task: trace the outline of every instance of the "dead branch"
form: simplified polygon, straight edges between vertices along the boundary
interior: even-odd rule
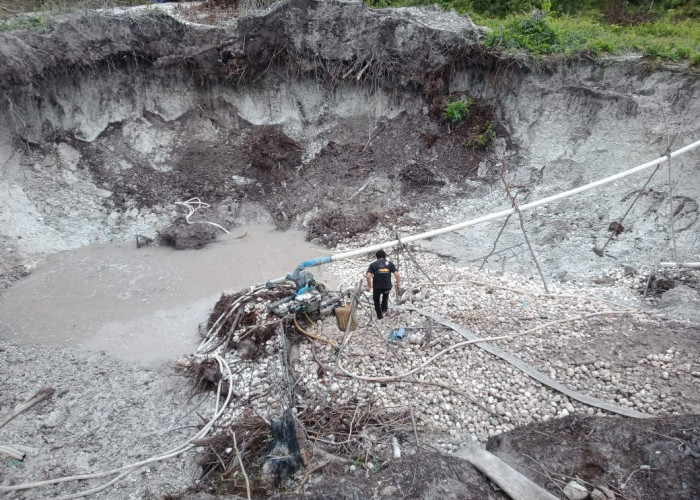
[[[381,132],[384,127],[383,123],[374,133],[372,133],[364,147],[362,151],[364,152],[367,148],[373,139]]]
[[[51,397],[56,390],[52,388],[42,388],[31,398],[24,403],[20,404],[3,417],[0,420],[0,429],[23,412],[29,409],[43,401]]]
[[[433,332],[432,323],[430,318],[426,318],[426,325],[427,331],[421,341],[421,349],[423,350],[427,349],[427,346],[432,342],[433,338]]]
[[[243,463],[243,457],[240,452],[237,445],[236,435],[235,432],[230,432],[233,439],[234,449],[236,453],[239,458],[238,462],[242,473],[245,479],[247,496],[248,500],[251,500],[251,495],[250,482]]]
[[[410,409],[411,420],[415,439],[417,448],[418,447],[420,447],[416,424],[415,422],[415,418],[413,410],[413,409],[412,405],[409,409]]]
[[[641,190],[639,190],[637,194],[622,217],[620,218],[619,222],[620,226],[634,206],[637,201],[645,191],[648,185],[654,176],[659,170],[661,165],[657,165],[654,170],[648,178]],[[607,246],[614,237],[618,234],[616,231],[612,231],[610,235],[604,244],[601,249],[594,248],[593,252],[602,257],[604,256],[604,251]],[[670,164],[670,157],[669,162]]]
[[[676,237],[675,234],[674,217],[675,215],[673,205],[673,190],[671,160],[671,147],[677,136],[671,139],[666,115],[664,106],[660,104],[665,127],[666,131],[667,147],[666,153],[668,165],[668,175],[669,197],[669,220],[672,243],[673,243],[674,261],[679,262],[677,251]]]
[[[312,468],[307,468],[307,469],[303,477],[295,491],[297,494],[301,493],[303,487],[308,480],[311,474],[320,470],[329,464],[333,460],[329,458]]]
[[[493,255],[497,247],[498,242],[509,221],[512,214],[508,215],[503,224],[493,244],[491,251],[484,257],[482,262],[478,270],[481,271],[486,263],[489,257]]]
[[[424,275],[436,290],[439,290],[432,278],[427,273],[420,265],[417,261],[412,253],[409,249],[405,244],[401,243],[401,246],[408,255],[411,260],[416,266],[420,272]],[[400,243],[401,241],[399,237],[397,232],[397,239]]]
[[[373,180],[373,178],[371,178],[365,182],[355,193],[350,196],[348,200],[352,200],[354,198],[367,188],[369,184],[371,184]]]
[[[225,353],[228,347],[228,345],[232,337],[234,332],[240,321],[246,307],[242,304],[239,306],[239,310],[229,330],[223,343],[222,352]]]
[[[513,207],[519,218],[520,226],[528,247],[542,281],[546,293],[550,293],[541,268],[524,226],[524,219],[515,198],[512,194],[509,186],[505,178],[505,159],[503,159],[501,173],[501,177],[507,194],[511,201]]]

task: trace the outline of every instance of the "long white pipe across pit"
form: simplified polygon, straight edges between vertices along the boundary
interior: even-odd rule
[[[350,251],[330,256],[332,262],[376,251],[380,249],[388,248],[452,232],[492,220],[502,218],[515,213],[515,208],[510,208],[460,223],[418,234],[405,237],[400,240],[395,240]],[[670,154],[633,168],[573,189],[519,206],[521,212],[534,208],[607,184],[665,162],[670,158],[679,156],[700,146],[700,140],[693,143]]]
[[[473,219],[441,228],[418,234],[408,236],[399,240],[394,240],[349,251],[315,259],[302,263],[298,269],[341,260],[412,242],[456,231],[485,222],[509,216],[516,212],[515,208],[509,208]],[[519,206],[521,212],[572,196],[579,193],[604,185],[634,174],[663,163],[670,159],[684,154],[695,149],[700,146],[700,139],[669,154],[633,168],[579,187]],[[268,283],[279,283],[287,278],[277,278]]]

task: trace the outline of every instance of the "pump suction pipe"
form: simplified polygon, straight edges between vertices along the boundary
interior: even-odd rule
[[[294,272],[284,277],[268,281],[266,285],[271,286],[289,279],[296,273],[306,268],[324,264],[374,252],[381,249],[386,249],[456,231],[485,222],[506,217],[516,212],[515,208],[509,208],[445,227],[414,235],[333,255],[320,257],[304,261],[298,265]],[[700,139],[682,148],[654,160],[630,169],[576,188],[566,191],[519,206],[521,212],[541,206],[615,181],[668,161],[672,158],[682,155],[699,147]]]

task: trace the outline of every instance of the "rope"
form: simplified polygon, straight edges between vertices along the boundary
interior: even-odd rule
[[[293,317],[294,324],[298,331],[310,338],[324,342],[330,345],[334,348],[338,348],[338,344],[333,340],[318,336],[309,332],[300,326],[298,322],[296,312]]]
[[[211,225],[220,229],[229,235],[229,231],[222,226],[216,223],[207,221],[190,221],[190,217],[198,210],[202,208],[210,208],[210,205],[203,202],[197,197],[195,197],[182,202],[175,202],[175,206],[176,205],[184,206],[188,211],[188,213],[185,217],[187,223],[190,224],[198,223],[207,224]]]

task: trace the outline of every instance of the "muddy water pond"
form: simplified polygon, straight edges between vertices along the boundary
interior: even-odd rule
[[[298,231],[277,231],[271,226],[258,225],[239,228],[201,250],[177,250],[161,247],[136,248],[133,241],[90,246],[52,255],[29,276],[15,284],[0,297],[0,334],[21,343],[70,345],[84,350],[103,351],[114,356],[151,366],[175,359],[181,354],[192,353],[198,344],[197,325],[204,321],[222,291],[232,292],[285,275],[294,269],[299,262],[323,254],[323,250],[305,241],[303,233]],[[317,279],[333,287],[331,278],[322,267],[312,270]]]

